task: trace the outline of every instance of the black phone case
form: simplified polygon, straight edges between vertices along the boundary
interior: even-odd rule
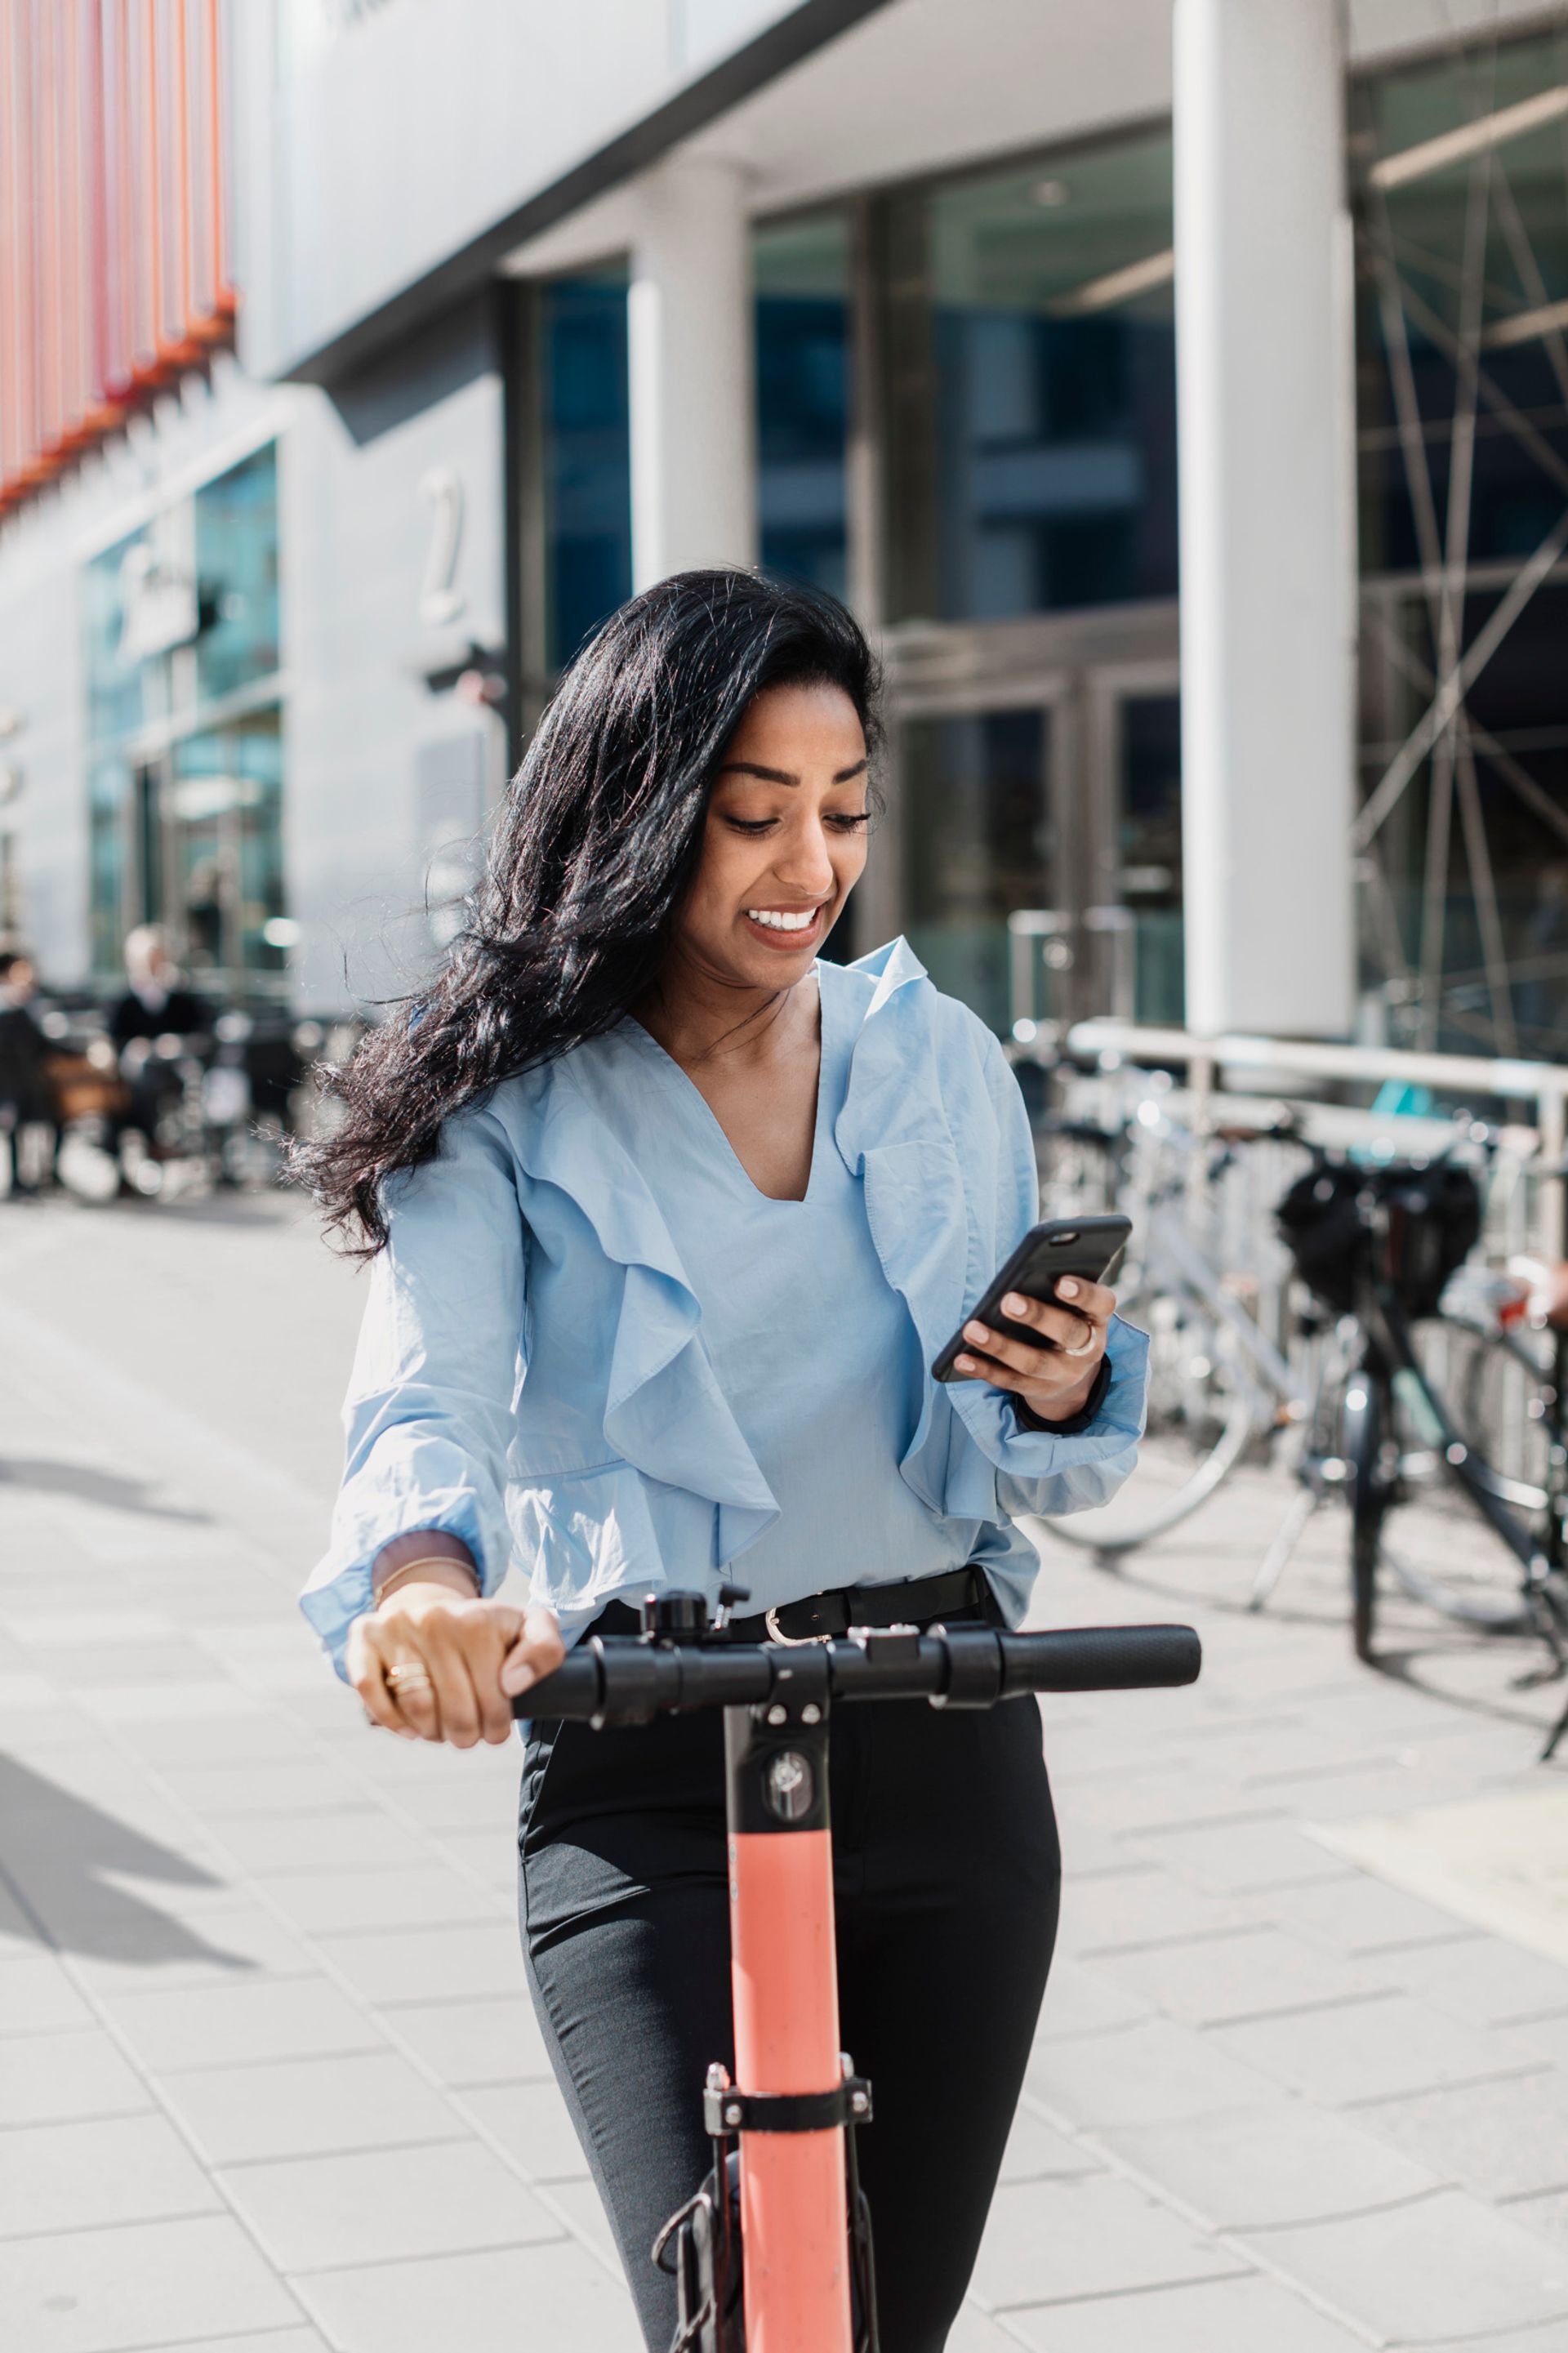
[[[1044,1302],[1054,1298],[1057,1281],[1067,1274],[1094,1282],[1102,1280],[1124,1248],[1131,1234],[1131,1220],[1120,1214],[1048,1220],[1033,1228],[991,1282],[983,1297],[966,1315],[986,1324],[993,1330],[1037,1347],[1057,1345],[1040,1334],[997,1314],[1000,1300],[1011,1290]],[[944,1382],[954,1379],[954,1360],[960,1353],[984,1355],[963,1337],[962,1324],[936,1358],[931,1368],[933,1378]]]

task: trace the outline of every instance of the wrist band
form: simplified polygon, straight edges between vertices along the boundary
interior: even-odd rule
[[[477,1567],[451,1554],[427,1556],[402,1565],[392,1572],[381,1585],[374,1588],[374,1606],[378,1606],[395,1587],[435,1567],[456,1568],[473,1577],[476,1598],[483,1589]]]

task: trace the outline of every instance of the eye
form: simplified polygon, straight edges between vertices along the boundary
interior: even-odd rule
[[[831,812],[825,816],[824,823],[840,832],[852,833],[867,827],[869,820],[869,811],[863,810],[857,813]]]
[[[774,829],[778,820],[772,818],[756,820],[745,819],[725,814],[721,820],[731,829],[743,836],[750,837],[759,837]]]

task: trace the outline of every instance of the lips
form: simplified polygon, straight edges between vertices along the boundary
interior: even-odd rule
[[[817,907],[795,910],[770,909],[749,909],[745,911],[748,920],[784,935],[800,934],[811,930],[822,910]]]
[[[799,955],[803,949],[814,949],[822,934],[826,907],[819,905],[811,909],[749,909],[742,911],[746,927],[755,942],[781,954]]]

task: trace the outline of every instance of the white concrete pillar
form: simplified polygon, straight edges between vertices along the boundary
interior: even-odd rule
[[[1301,1036],[1343,1036],[1352,1026],[1354,977],[1352,799],[1354,634],[1353,379],[1351,235],[1343,188],[1343,64],[1338,42],[1339,0],[1174,0],[1174,138],[1186,983],[1189,1026],[1210,1035],[1229,1029]]]
[[[673,159],[648,174],[639,192],[639,232],[633,256],[628,312],[633,577],[638,591],[672,573],[696,566],[752,564],[757,553],[754,406],[754,337],[749,227],[742,172],[728,163]]]

